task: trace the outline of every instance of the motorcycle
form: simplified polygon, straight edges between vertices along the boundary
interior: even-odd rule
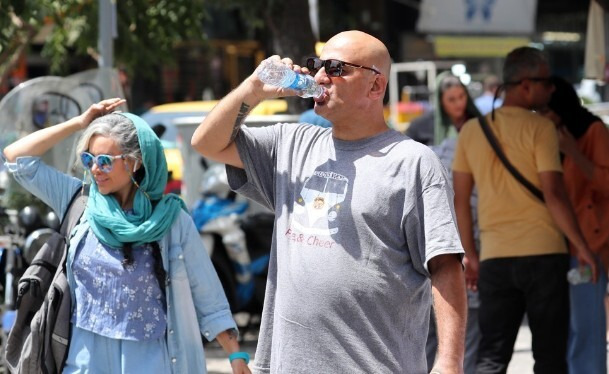
[[[2,315],[0,322],[0,358],[3,363],[4,344],[13,325],[16,315],[16,307],[18,281],[32,261],[36,254],[52,233],[59,229],[59,219],[54,212],[50,211],[44,215],[40,213],[39,209],[33,205],[28,205],[16,213],[0,207],[0,220],[3,224],[0,234],[0,287],[3,298],[1,307]]]
[[[249,201],[242,200],[229,188],[224,165],[214,164],[203,173],[202,198],[196,202],[192,212],[192,216],[221,282],[233,313],[246,312],[250,315],[244,326],[239,326],[247,330],[254,325],[261,315],[264,298],[274,222],[274,214],[264,211],[254,212]]]

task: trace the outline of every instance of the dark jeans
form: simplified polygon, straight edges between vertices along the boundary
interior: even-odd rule
[[[514,344],[525,312],[527,316],[533,339],[532,346],[533,356],[535,361],[534,370],[535,374],[549,373],[558,374],[567,372],[566,356],[569,320],[568,284],[565,276],[569,267],[569,256],[565,255],[547,255],[493,259],[481,262],[478,282],[481,303],[479,313],[479,320],[482,337],[479,348],[479,353],[476,374],[506,373],[513,351]]]

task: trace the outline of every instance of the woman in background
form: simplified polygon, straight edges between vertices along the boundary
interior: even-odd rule
[[[552,79],[555,89],[547,109],[542,113],[556,124],[559,136],[559,143],[563,161],[563,172],[565,183],[569,197],[577,216],[578,222],[589,246],[604,270],[599,272],[599,280],[595,283],[589,282],[570,286],[570,330],[568,346],[568,365],[570,373],[607,373],[606,328],[606,320],[604,300],[607,292],[607,273],[609,266],[609,182],[609,132],[601,119],[593,115],[583,106],[572,85],[562,78],[556,77]],[[577,266],[577,260],[573,256],[571,262],[573,268]]]
[[[477,117],[480,113],[475,105],[466,88],[457,77],[447,72],[438,75],[437,79],[436,89],[433,95],[433,107],[434,109],[413,120],[406,131],[406,135],[419,142],[428,145],[438,145],[447,137],[455,137],[459,130],[467,120]]]
[[[478,110],[465,87],[458,77],[445,73],[438,76],[438,85],[435,95],[436,108],[432,117],[434,124],[434,138],[437,145],[430,147],[438,156],[448,172],[452,183],[452,164],[454,156],[458,132],[467,121],[480,115]],[[468,286],[468,314],[466,332],[464,367],[464,374],[471,374],[475,372],[480,335],[478,324],[479,297],[475,286]],[[437,345],[435,322],[432,315],[427,345],[427,357],[429,370],[433,367]],[[477,223],[477,194],[474,189],[471,201],[474,230],[475,246],[479,252],[479,233]],[[466,276],[472,270],[466,263]]]

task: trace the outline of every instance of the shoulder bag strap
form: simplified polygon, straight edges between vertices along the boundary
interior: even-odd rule
[[[498,157],[509,172],[513,175],[515,179],[531,192],[535,196],[544,203],[544,197],[542,191],[535,186],[528,180],[511,164],[502,150],[492,130],[486,120],[484,116],[479,116],[478,118],[482,129],[488,141]]]
[[[62,220],[61,225],[60,232],[65,238],[69,235],[71,231],[77,223],[84,212],[88,198],[89,186],[83,184],[82,188],[77,190],[70,202]]]
[[[60,262],[61,266],[65,266],[67,257],[67,245],[69,241],[69,235],[80,219],[84,212],[89,195],[89,186],[85,184],[81,188],[76,191],[69,204],[61,223],[60,233],[65,239],[64,253]]]

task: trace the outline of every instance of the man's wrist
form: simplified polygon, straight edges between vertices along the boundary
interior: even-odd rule
[[[262,87],[263,87],[262,82],[256,81],[254,77],[250,77],[243,81],[239,88],[241,91],[242,97],[242,101],[248,105],[253,108],[263,101],[271,97],[265,97],[265,93]]]
[[[463,357],[455,353],[454,355],[449,355],[448,357],[444,356],[438,356],[437,360],[430,373],[442,374],[445,373],[463,373],[458,369],[462,368],[464,359]]]

